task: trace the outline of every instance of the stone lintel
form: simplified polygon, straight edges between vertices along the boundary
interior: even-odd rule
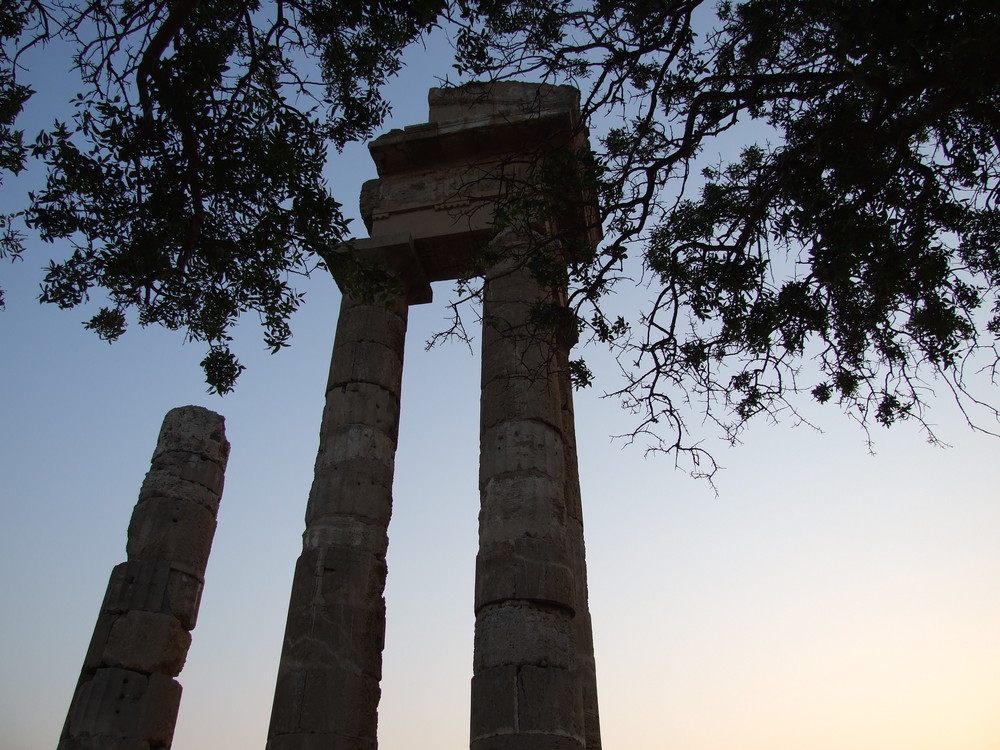
[[[446,122],[431,122],[393,130],[371,142],[369,149],[380,176],[384,177],[415,170],[434,168],[442,165],[482,160],[491,156],[529,151],[533,149],[544,151],[570,143],[575,133],[578,117],[571,111],[547,111],[540,115],[493,115]]]
[[[520,114],[537,116],[549,110],[578,111],[580,107],[580,92],[572,86],[508,81],[472,82],[459,86],[430,88],[428,96],[430,122],[462,120],[479,116]]]
[[[410,233],[419,262],[429,282],[457,279],[474,274],[476,258],[495,232],[494,215],[499,200],[520,184],[529,185],[535,181],[534,166],[559,148],[587,149],[587,132],[580,120],[578,90],[565,86],[505,82],[470,84],[454,88],[431,89],[429,122],[391,131],[368,144],[380,177],[363,185],[360,212],[372,237]],[[573,244],[579,241],[595,249],[600,239],[600,220],[590,195],[558,195],[551,223]]]

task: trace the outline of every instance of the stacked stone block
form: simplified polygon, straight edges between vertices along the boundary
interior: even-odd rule
[[[200,603],[205,571],[215,530],[229,450],[222,417],[204,408],[189,406],[171,410],[164,419],[150,469],[144,481],[128,528],[127,561],[114,567],[59,744],[59,750],[152,750],[170,747],[181,695],[181,686],[175,679],[184,665]]]
[[[365,304],[345,296],[340,311],[313,483],[308,502],[302,552],[296,565],[267,743],[268,750],[375,750],[385,625],[384,589],[386,576],[387,529],[392,510],[392,483],[398,430],[403,351],[407,317],[407,304]]]

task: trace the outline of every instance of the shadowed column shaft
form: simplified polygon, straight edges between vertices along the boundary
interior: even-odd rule
[[[561,398],[561,410],[566,462],[565,473],[565,487],[568,519],[567,526],[576,582],[576,614],[574,625],[578,667],[582,684],[586,750],[601,750],[602,745],[601,738],[592,624],[589,607],[582,502],[579,478],[578,462],[571,380],[569,376],[568,359],[568,349],[559,349],[556,354],[557,372]]]
[[[189,406],[171,410],[164,419],[150,469],[144,481],[128,528],[127,561],[114,568],[58,747],[62,750],[150,750],[170,747],[181,696],[181,685],[174,680],[184,665],[198,611],[206,567],[215,530],[229,448],[222,417],[204,408]]]
[[[547,296],[526,269],[494,270],[487,278],[484,303],[480,492],[480,550],[477,558],[475,652],[472,691],[471,750],[580,750],[585,747],[584,691],[578,655],[580,588],[577,573],[583,569],[582,546],[578,541],[579,511],[573,508],[566,492],[577,484],[573,444],[566,442],[563,383],[556,371],[564,365],[568,343],[559,341],[555,331],[532,325],[532,307]]]
[[[400,394],[407,307],[402,302],[390,308],[377,304],[363,304],[344,297],[339,318],[313,482],[308,503],[302,553],[296,564],[267,745],[268,750],[371,750],[375,749],[385,620],[384,589],[386,574],[387,527],[391,516],[393,471],[398,429]]]

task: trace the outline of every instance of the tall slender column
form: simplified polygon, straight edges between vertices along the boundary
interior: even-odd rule
[[[58,747],[62,750],[148,750],[170,748],[181,695],[181,686],[175,679],[184,665],[198,613],[205,571],[215,530],[229,450],[222,417],[202,407],[189,406],[171,410],[164,419],[150,469],[144,481],[128,528],[127,561],[114,568]]]
[[[578,652],[579,562],[567,494],[575,468],[567,457],[562,388],[556,369],[565,361],[558,351],[567,347],[554,330],[533,324],[532,309],[539,300],[552,301],[527,270],[510,264],[494,269],[487,275],[484,304],[480,487],[480,549],[477,559],[471,733],[471,750],[581,750],[586,747],[583,693]],[[504,237],[508,249],[523,257],[525,241],[514,235]]]
[[[371,750],[376,747],[377,717],[385,627],[384,589],[386,574],[387,527],[391,516],[394,459],[397,442],[401,383],[407,307],[403,300],[392,306],[360,303],[345,296],[339,317],[313,483],[308,502],[302,552],[296,565],[267,745],[268,750]]]

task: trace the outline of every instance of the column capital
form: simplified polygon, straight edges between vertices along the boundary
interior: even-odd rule
[[[412,235],[407,232],[397,232],[369,238],[354,239],[336,246],[331,254],[325,258],[338,285],[343,293],[350,294],[351,289],[345,289],[338,278],[338,267],[342,267],[350,258],[367,265],[385,270],[401,282],[405,292],[405,300],[408,305],[428,304],[433,300],[433,291],[415,248]]]

